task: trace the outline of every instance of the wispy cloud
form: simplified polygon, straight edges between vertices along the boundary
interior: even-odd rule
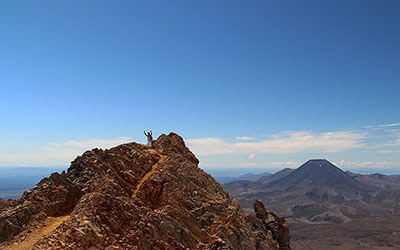
[[[257,163],[252,162],[248,162],[240,163],[235,166],[240,167],[246,167],[248,166],[260,168],[269,168],[273,169],[288,168],[295,168],[299,167],[299,166],[304,163],[299,162],[289,161],[271,161],[267,162]]]
[[[385,135],[380,135],[386,140],[381,141],[381,142],[374,145],[371,145],[370,148],[377,149],[377,151],[375,152],[388,154],[391,153],[399,153],[400,151],[400,130],[398,129],[391,129],[389,130],[384,130]]]
[[[236,137],[236,140],[245,141],[250,141],[256,139],[253,137],[244,136],[243,136]]]
[[[286,161],[269,161],[259,162],[251,161],[248,161],[244,162],[233,162],[229,164],[224,163],[212,162],[208,163],[202,167],[209,168],[246,168],[250,167],[251,168],[268,169],[272,169],[277,170],[275,169],[290,168],[296,168],[300,166],[304,162]]]
[[[214,166],[210,161],[216,161],[215,166],[220,165],[236,167],[242,167],[246,166],[279,168],[284,167],[298,167],[306,157],[323,156],[327,153],[336,153],[334,158],[345,159],[337,162],[338,166],[349,167],[400,167],[400,159],[400,123],[392,123],[367,126],[343,130],[321,132],[305,131],[288,131],[266,135],[250,136],[239,136],[231,138],[208,137],[198,138],[191,138],[186,140],[188,146],[202,161],[203,165]],[[17,166],[45,166],[66,165],[77,156],[92,148],[109,148],[124,143],[132,141],[132,138],[120,137],[116,138],[77,140],[49,143],[35,150],[28,152],[0,153],[0,165]],[[364,154],[364,159],[367,152],[367,160],[358,162],[348,160],[358,158],[357,154]],[[292,162],[286,161],[287,156],[283,154],[290,154],[297,155],[291,157]],[[264,162],[263,158],[269,160]]]
[[[20,154],[0,154],[0,165],[19,166],[59,166],[68,164],[72,160],[86,151],[95,148],[103,148],[101,149],[109,148],[132,141],[130,138],[120,137],[121,138],[101,139],[77,140],[64,141],[66,142],[49,143],[37,150],[28,153]]]
[[[224,154],[228,154],[233,152],[231,147],[230,146],[224,139],[220,138],[219,138],[205,137],[207,138],[202,138],[188,139],[186,140],[189,147],[195,153],[199,155],[213,155]]]
[[[58,150],[65,151],[66,149],[79,150],[85,150],[95,148],[108,148],[131,141],[131,139],[130,138],[122,137],[118,137],[120,138],[106,139],[99,139],[77,140],[72,140],[64,142],[58,143],[49,143],[47,146],[43,147],[43,150],[48,151],[60,151]]]
[[[293,132],[274,134],[270,138],[252,142],[235,142],[231,143],[221,138],[204,138],[188,139],[187,141],[189,146],[196,154],[201,155],[232,154],[243,153],[247,154],[252,153],[291,153],[309,151],[315,150],[323,152],[338,152],[358,148],[362,146],[361,140],[366,136],[363,133],[347,131],[337,131],[317,133],[302,131],[297,132]]]
[[[205,168],[250,168],[269,169],[273,170],[286,168],[290,168],[295,169],[301,166],[307,159],[303,161],[268,161],[256,162],[252,161],[240,162],[234,162],[229,165],[225,164],[213,163],[209,163],[205,165]],[[349,169],[392,169],[400,167],[400,161],[357,161],[339,160],[337,161],[332,161],[333,164],[340,168]]]
[[[389,124],[384,124],[372,125],[362,126],[365,128],[384,128],[393,127],[400,126],[400,123],[391,123]]]
[[[340,167],[355,168],[394,168],[399,166],[400,164],[400,162],[384,161],[348,161],[343,160],[339,161],[333,162],[336,166]]]
[[[256,155],[257,154],[251,153],[250,153],[247,158],[249,160],[253,160],[257,158]]]

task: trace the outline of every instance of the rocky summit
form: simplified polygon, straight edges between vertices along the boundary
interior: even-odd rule
[[[231,198],[213,178],[198,167],[199,162],[186,146],[182,138],[176,134],[172,133],[168,135],[161,135],[153,144],[152,149],[138,143],[128,143],[107,150],[95,149],[86,152],[74,160],[67,172],[55,173],[39,182],[34,188],[25,192],[18,201],[0,201],[0,249],[188,249],[290,249],[288,228],[286,220],[268,211],[259,199],[254,203],[255,214],[246,214],[241,208],[238,201]]]

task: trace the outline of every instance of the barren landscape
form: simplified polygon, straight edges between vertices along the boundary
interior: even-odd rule
[[[295,170],[285,169],[272,175],[267,175],[251,181],[235,181],[224,185],[225,189],[234,197],[238,198],[244,207],[251,213],[251,200],[260,197],[269,208],[289,218],[293,249],[396,249],[400,244],[400,191],[399,187],[400,179],[398,175],[387,175],[377,174],[363,175],[350,172],[344,172],[326,160],[310,160]]]

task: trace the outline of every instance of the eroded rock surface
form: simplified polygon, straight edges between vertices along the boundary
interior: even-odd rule
[[[24,193],[23,197],[10,205],[0,200],[0,242],[3,247],[13,244],[17,246],[34,231],[41,227],[41,223],[49,217],[59,217],[68,218],[53,231],[32,244],[34,249],[190,249],[289,249],[289,233],[285,220],[272,213],[268,212],[260,201],[255,202],[256,215],[245,214],[237,201],[232,199],[213,178],[198,167],[198,160],[187,148],[182,138],[176,134],[172,133],[168,135],[161,135],[153,144],[153,148],[148,148],[143,145],[135,143],[124,144],[108,150],[93,149],[74,160],[66,173],[54,174],[44,179],[33,189]]]

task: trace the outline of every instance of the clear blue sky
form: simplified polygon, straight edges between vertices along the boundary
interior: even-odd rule
[[[294,136],[287,131],[304,131],[319,139],[326,133],[354,129],[365,137],[354,138],[356,146],[337,150],[332,157],[336,161],[362,162],[388,162],[391,167],[400,167],[397,126],[379,128],[392,128],[378,133],[363,130],[365,126],[394,124],[400,122],[400,1],[155,1],[97,1],[1,1],[0,6],[0,165],[14,164],[37,165],[40,157],[45,165],[61,162],[47,160],[43,148],[62,148],[71,141],[82,142],[89,140],[116,141],[120,136],[142,141],[142,129],[152,129],[156,133],[176,131],[188,139],[199,139],[196,145],[205,146],[222,141],[236,148],[216,156],[198,149],[208,166],[226,164],[234,160],[240,166],[240,157],[256,152],[257,166],[265,162],[293,160],[300,162],[311,156],[308,149],[271,153],[267,150],[275,147],[275,143],[264,150],[254,149],[258,144],[237,147],[235,140],[274,143],[275,138],[292,141]],[[311,149],[323,156],[331,154],[332,150],[319,145]],[[383,143],[391,147],[380,148],[381,153],[372,154],[366,147],[382,147]],[[238,136],[254,137],[242,140]],[[221,140],[212,142],[206,138]]]

